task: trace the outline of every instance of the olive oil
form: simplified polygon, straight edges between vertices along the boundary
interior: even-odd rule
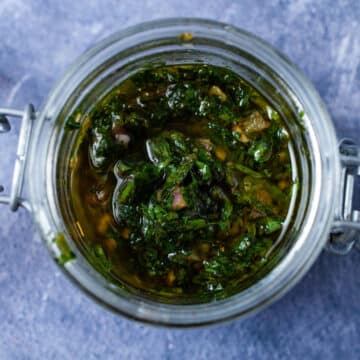
[[[129,78],[96,103],[86,116],[79,134],[80,144],[75,161],[70,164],[72,204],[81,236],[82,246],[88,249],[89,260],[99,271],[110,274],[116,281],[154,296],[159,295],[167,302],[199,302],[228,296],[255,281],[257,272],[264,267],[284,225],[293,191],[292,166],[289,150],[289,139],[281,117],[259,93],[230,69],[200,64],[181,66],[164,66],[142,70]],[[68,121],[68,129],[75,129],[77,123],[72,116]]]

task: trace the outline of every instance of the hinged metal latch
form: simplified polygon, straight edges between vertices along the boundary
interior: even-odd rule
[[[0,108],[0,134],[8,132],[12,129],[9,122],[8,117],[13,118],[18,118],[22,119],[17,151],[12,180],[12,185],[8,195],[1,194],[5,191],[4,186],[0,185],[0,200],[0,204],[8,204],[11,210],[16,211],[20,205],[30,210],[30,206],[27,201],[21,198],[23,183],[24,172],[27,159],[27,153],[33,121],[35,118],[35,111],[33,105],[30,104],[25,107],[24,111],[2,108]]]
[[[360,148],[351,139],[343,139],[339,145],[341,168],[340,200],[336,209],[334,222],[327,248],[331,251],[338,254],[347,254],[356,245],[360,250]]]

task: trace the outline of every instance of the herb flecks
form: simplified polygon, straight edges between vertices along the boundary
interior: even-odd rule
[[[56,244],[60,254],[56,259],[57,261],[60,265],[64,265],[68,262],[76,258],[75,254],[72,251],[70,247],[65,238],[64,234],[60,233],[55,237],[54,242]]]
[[[207,65],[162,66],[148,67],[136,73],[113,90],[88,113],[79,148],[71,165],[73,180],[73,202],[77,217],[85,233],[84,240],[89,248],[89,260],[98,271],[109,274],[132,286],[166,298],[189,299],[193,302],[204,301],[229,295],[256,279],[260,270],[266,267],[269,252],[282,230],[292,192],[292,169],[288,148],[289,138],[278,113],[258,92],[231,70]],[[70,120],[70,126],[76,127],[78,120]],[[189,35],[181,41],[191,41]]]

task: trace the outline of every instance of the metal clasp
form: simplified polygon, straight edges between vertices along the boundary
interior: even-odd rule
[[[340,200],[335,213],[335,219],[327,246],[327,249],[337,254],[345,255],[356,245],[360,250],[360,148],[350,139],[343,139],[339,145],[341,165],[341,187]]]
[[[31,209],[29,203],[21,197],[23,186],[23,180],[27,157],[27,152],[34,118],[35,120],[35,111],[33,105],[30,104],[25,107],[24,111],[2,108],[0,108],[0,134],[8,132],[12,129],[9,122],[8,117],[13,118],[18,118],[22,119],[21,127],[20,131],[16,157],[13,174],[11,190],[8,195],[4,195],[0,194],[0,204],[9,204],[11,211],[16,211],[20,205],[29,210]],[[4,192],[4,187],[0,184],[0,193]]]

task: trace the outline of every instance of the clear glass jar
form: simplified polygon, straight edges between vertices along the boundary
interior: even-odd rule
[[[75,259],[62,266],[65,274],[94,299],[117,313],[145,322],[169,326],[192,326],[216,323],[252,313],[269,304],[284,294],[306,273],[326,244],[338,252],[347,252],[355,243],[360,228],[358,211],[353,209],[352,198],[354,186],[359,170],[360,159],[358,149],[349,141],[342,142],[340,151],[332,122],[319,96],[312,85],[290,61],[259,38],[242,30],[217,22],[195,19],[171,19],[142,24],[117,33],[101,42],[81,57],[73,64],[50,94],[42,109],[36,113],[31,105],[23,111],[0,108],[0,133],[10,130],[6,116],[23,118],[13,184],[10,196],[0,196],[0,203],[9,204],[14,211],[20,204],[32,212],[34,219],[51,254],[56,260],[62,251],[54,240],[58,234],[64,234],[66,241],[76,255]],[[203,304],[189,305],[176,305],[157,302],[115,286],[94,270],[74,244],[70,234],[71,224],[66,191],[67,166],[75,136],[64,136],[64,123],[68,115],[80,104],[90,104],[144,65],[161,63],[172,64],[196,63],[201,62],[221,66],[227,66],[244,78],[264,95],[284,117],[292,137],[301,186],[297,195],[298,209],[286,234],[281,253],[270,271],[261,279],[243,291],[226,299]],[[184,33],[192,33],[192,39],[185,41],[179,37]]]

